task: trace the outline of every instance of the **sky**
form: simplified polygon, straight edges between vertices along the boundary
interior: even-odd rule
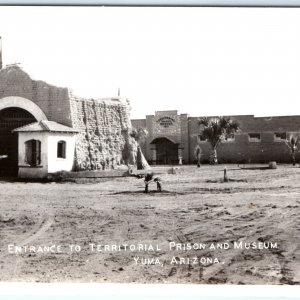
[[[142,118],[161,110],[174,110],[194,116],[253,114],[257,116],[296,115],[300,113],[300,8],[186,8],[174,7],[170,8],[114,7],[0,7],[0,34],[2,38],[3,64],[18,63],[33,79],[46,81],[51,84],[71,88],[76,95],[89,98],[116,97],[120,88],[121,96],[128,98],[131,104],[131,119]]]

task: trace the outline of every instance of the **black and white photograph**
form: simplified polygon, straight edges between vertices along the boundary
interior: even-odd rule
[[[60,283],[105,283],[259,285],[300,285],[300,8],[184,7],[68,7],[0,6],[0,282]]]

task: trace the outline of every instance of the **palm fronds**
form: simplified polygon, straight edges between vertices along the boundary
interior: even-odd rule
[[[198,123],[200,126],[200,134],[211,143],[212,147],[214,148],[223,140],[224,140],[229,137],[234,133],[238,131],[239,131],[239,123],[235,120],[233,120],[228,117],[219,117],[217,118],[210,118],[212,119],[205,118],[201,118]]]
[[[198,123],[200,127],[200,132],[201,136],[211,144],[213,153],[212,154],[213,159],[211,159],[212,163],[217,162],[216,153],[216,149],[220,142],[230,137],[231,135],[240,130],[240,126],[238,122],[229,118],[230,117],[226,117],[206,118],[207,117],[199,119]]]

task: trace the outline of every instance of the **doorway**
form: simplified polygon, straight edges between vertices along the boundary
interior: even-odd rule
[[[11,108],[6,108],[0,111],[0,177],[13,177],[17,176],[18,172],[18,134],[11,131],[17,128],[37,121],[30,113],[23,109],[16,107],[9,107]]]
[[[155,144],[156,146],[156,164],[165,165],[174,164],[178,164],[178,144],[177,144],[166,138],[161,137],[163,138],[157,138],[150,144]]]

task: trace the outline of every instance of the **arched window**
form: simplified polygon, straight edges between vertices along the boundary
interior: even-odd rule
[[[30,165],[32,166],[36,166],[41,164],[41,142],[38,140],[31,139],[33,140],[26,141],[25,144],[25,162]]]
[[[57,144],[57,158],[66,158],[66,142],[64,141],[59,141]]]

